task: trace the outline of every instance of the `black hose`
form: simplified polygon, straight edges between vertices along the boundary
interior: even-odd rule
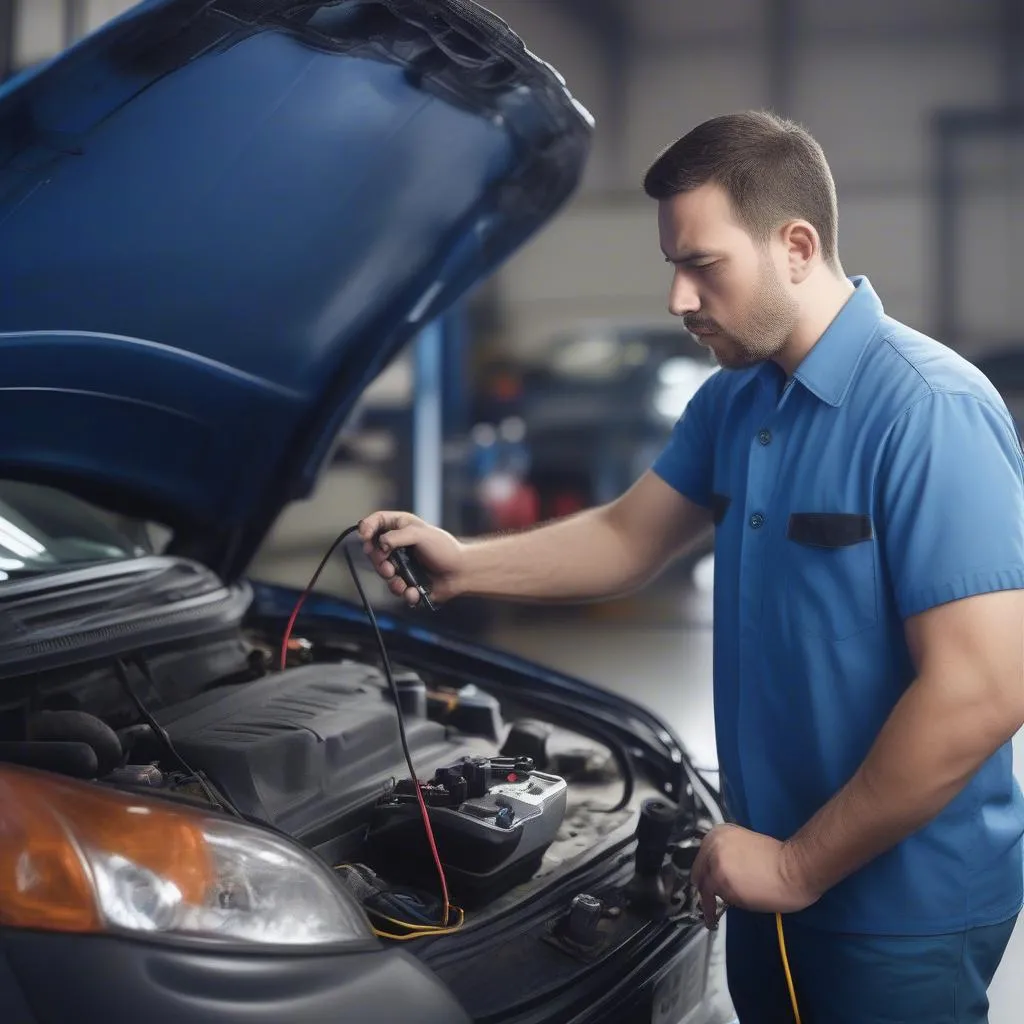
[[[101,776],[108,774],[121,764],[123,759],[123,750],[120,738],[106,723],[92,714],[75,710],[36,711],[27,718],[27,740],[41,742],[58,742],[88,745],[95,753],[96,775]]]

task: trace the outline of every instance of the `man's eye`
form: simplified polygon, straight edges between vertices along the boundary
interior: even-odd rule
[[[692,265],[692,269],[702,272],[705,272],[710,270],[717,266],[717,261],[713,261],[708,263],[694,264]]]

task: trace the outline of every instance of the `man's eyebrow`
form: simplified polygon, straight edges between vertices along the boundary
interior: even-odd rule
[[[708,251],[699,251],[689,252],[676,256],[671,256],[663,251],[663,255],[666,261],[678,265],[685,265],[690,264],[707,259],[716,258],[719,254]]]

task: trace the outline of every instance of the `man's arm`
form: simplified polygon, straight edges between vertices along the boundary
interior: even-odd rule
[[[364,520],[360,532],[367,543],[383,525],[382,542],[393,547],[414,546],[421,561],[433,578],[435,596],[443,602],[461,594],[540,602],[597,600],[628,592],[645,583],[676,555],[693,544],[711,527],[711,512],[680,494],[651,470],[616,501],[534,529],[506,535],[462,541],[406,513],[379,512]],[[376,552],[368,542],[366,547],[380,574],[391,581],[392,590],[414,604],[418,594],[397,580],[384,552]]]
[[[1024,458],[1007,415],[996,402],[956,393],[933,393],[909,409],[894,425],[884,449],[878,477],[882,544],[916,677],[889,716],[865,760],[850,781],[785,845],[784,870],[812,893],[820,893],[929,822],[961,791],[980,766],[1024,725]]]
[[[1024,720],[1024,458],[1006,413],[996,402],[961,393],[933,392],[906,411],[892,428],[879,463],[879,536],[915,673],[853,778],[787,842],[731,826],[715,828],[705,841],[693,871],[711,925],[715,896],[751,910],[793,912],[808,906],[832,886],[930,821],[963,789],[980,765],[1016,732]]]
[[[980,766],[1024,725],[1024,589],[975,596],[930,609],[906,621],[906,635],[918,676],[894,709],[869,754],[850,782],[783,846],[782,873],[795,890],[813,899],[932,820],[963,788]]]
[[[501,597],[534,601],[583,601],[617,596],[642,586],[711,528],[711,513],[676,491],[650,470],[636,484],[614,502],[524,533],[469,542],[466,549],[465,592],[484,597]]]
[[[395,594],[415,605],[420,595],[396,578],[385,552],[375,550],[372,539],[379,535],[382,543],[395,547],[413,546],[433,581],[433,596],[442,601],[465,594],[524,601],[547,602],[587,601],[611,597],[633,590],[649,580],[673,558],[698,541],[713,526],[710,505],[714,460],[715,380],[713,376],[690,400],[653,468],[615,502],[528,531],[464,542],[406,513],[377,512],[362,522],[360,531],[366,551]]]

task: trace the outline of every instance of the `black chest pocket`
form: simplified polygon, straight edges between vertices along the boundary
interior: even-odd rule
[[[877,617],[876,542],[871,516],[861,514],[825,512],[797,512],[790,515],[786,531],[784,575],[785,587],[779,598],[785,605],[785,617],[796,632],[836,640],[846,639],[874,625]]]

